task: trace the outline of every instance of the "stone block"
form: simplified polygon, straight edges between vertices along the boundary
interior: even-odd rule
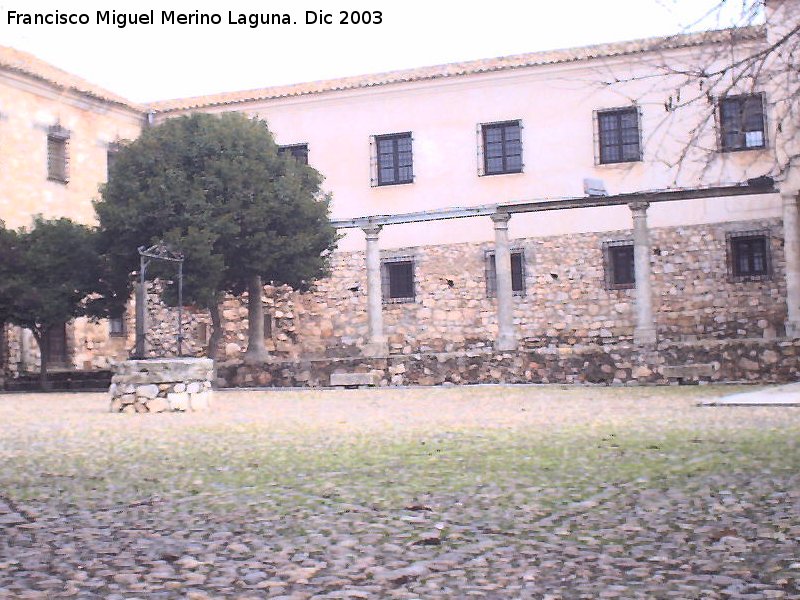
[[[749,359],[744,357],[739,360],[739,366],[743,369],[751,371],[755,371],[759,370],[759,366],[758,362]]]
[[[189,404],[191,411],[205,411],[210,409],[212,396],[212,392],[204,391],[202,392],[194,393],[190,394]]]
[[[175,411],[184,411],[189,410],[189,394],[185,392],[179,393],[171,393],[167,394],[167,400],[170,410]]]
[[[159,397],[151,399],[147,403],[147,407],[149,411],[153,413],[159,413],[167,411],[169,408],[168,402],[165,398]]]
[[[136,389],[136,396],[142,398],[155,398],[157,395],[158,397],[159,389],[158,385],[152,384],[148,384],[144,385],[139,385]]]
[[[189,383],[189,384],[185,386],[185,391],[191,394],[195,394],[201,391],[202,387],[203,387],[201,383],[196,381],[194,381]],[[175,391],[181,391],[176,389]]]
[[[714,363],[698,363],[696,364],[689,364],[677,366],[664,366],[660,367],[660,373],[665,377],[671,379],[695,379],[701,377],[711,377],[716,370]]]
[[[380,380],[376,373],[371,372],[369,373],[332,373],[330,377],[330,385],[333,387],[348,387],[371,386],[377,386]]]

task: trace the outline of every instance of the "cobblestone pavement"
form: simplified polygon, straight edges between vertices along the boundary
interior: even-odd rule
[[[728,388],[582,388],[500,386],[401,390],[220,392],[212,414],[109,415],[104,395],[0,395],[0,598],[194,599],[325,598],[800,598],[800,408],[700,408],[697,401],[732,391]]]

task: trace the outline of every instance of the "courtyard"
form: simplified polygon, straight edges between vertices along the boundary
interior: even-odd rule
[[[53,598],[152,599],[367,598],[793,598],[800,592],[800,407],[697,407],[698,402],[744,389],[712,386],[640,388],[541,386],[477,386],[339,391],[218,391],[213,412],[185,414],[109,414],[106,394],[0,395],[0,599]]]

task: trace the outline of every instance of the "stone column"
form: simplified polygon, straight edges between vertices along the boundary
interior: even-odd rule
[[[32,334],[30,330],[20,327],[19,328],[19,346],[20,352],[18,368],[21,373],[27,372],[29,367],[28,356],[30,351]]]
[[[495,238],[496,299],[497,303],[498,333],[495,345],[495,350],[504,351],[517,350],[518,342],[513,323],[513,297],[510,253],[508,235],[508,225],[511,215],[507,213],[496,213],[490,216],[494,224]]]
[[[787,337],[793,338],[800,337],[800,220],[798,210],[798,191],[790,191],[781,193],[783,204],[783,216],[784,242],[787,314],[787,318],[785,326]]]
[[[140,282],[134,283],[135,297],[135,340],[134,357],[142,359],[145,357],[146,345],[147,295],[146,283]]]
[[[383,330],[381,273],[380,254],[378,240],[382,225],[373,225],[362,228],[366,236],[366,257],[369,340],[363,350],[365,356],[384,356],[388,354],[388,345]]]
[[[634,343],[639,344],[655,344],[657,337],[652,305],[651,268],[651,253],[647,220],[647,210],[650,204],[646,202],[633,202],[628,205],[632,212],[634,247],[634,261],[636,296],[636,323],[634,331]]]

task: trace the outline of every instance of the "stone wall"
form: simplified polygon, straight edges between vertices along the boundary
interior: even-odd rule
[[[496,353],[489,350],[478,350],[441,353],[397,355],[384,358],[341,358],[298,361],[275,361],[258,366],[224,365],[217,370],[217,385],[224,387],[291,386],[316,387],[329,385],[333,373],[371,373],[381,386],[400,385],[478,384],[482,383],[595,384],[614,385],[740,382],[779,383],[795,381],[800,377],[800,340],[765,340],[761,339],[717,340],[711,339],[699,342],[662,343],[656,351],[644,351],[630,344],[586,345]]]
[[[755,338],[773,339],[782,335],[786,312],[782,228],[779,220],[759,220],[651,230],[654,307],[660,341],[671,342]],[[635,302],[633,289],[607,290],[603,251],[604,242],[630,239],[629,231],[512,240],[512,247],[524,253],[525,294],[514,296],[515,322],[524,350],[581,346],[623,345],[632,341]],[[391,355],[405,355],[490,350],[497,331],[495,300],[486,296],[486,253],[494,249],[491,243],[463,243],[419,247],[383,252],[384,257],[411,257],[415,262],[415,301],[384,304],[384,323]],[[261,299],[268,321],[266,346],[278,360],[354,357],[368,339],[364,252],[334,253],[330,276],[318,282],[312,291],[302,294],[285,287],[266,285]],[[109,338],[107,322],[75,321],[71,336],[74,367],[104,368],[126,357],[134,345],[133,302],[126,313],[126,337]],[[764,281],[734,281],[729,274],[727,236],[736,231],[757,231],[769,233],[772,274]],[[247,346],[247,295],[242,298],[227,297],[220,306],[223,334],[216,357],[219,365],[239,365]],[[147,356],[160,357],[176,355],[177,311],[158,301],[162,281],[149,285]],[[188,307],[184,310],[183,351],[186,356],[205,356],[211,329],[209,312]],[[19,358],[19,343],[9,334],[9,370]],[[28,365],[39,364],[29,355]]]
[[[654,305],[660,339],[675,342],[710,339],[773,338],[782,335],[786,312],[782,228],[779,220],[758,220],[699,226],[655,229],[651,231]],[[631,342],[635,309],[634,289],[607,290],[603,251],[603,242],[630,239],[630,231],[615,232],[520,239],[512,241],[512,247],[524,252],[525,295],[514,296],[515,322],[524,347],[531,348]],[[415,263],[415,302],[384,304],[384,326],[391,354],[403,354],[490,349],[497,331],[495,300],[486,293],[485,256],[493,244],[477,243],[417,247],[382,253],[386,256],[411,256]],[[278,358],[357,356],[367,337],[366,279],[363,252],[334,254],[331,277],[319,282],[311,293],[302,294],[266,285],[263,304],[274,320],[268,346]],[[736,231],[761,231],[769,233],[772,276],[764,281],[734,281],[729,273],[727,235]],[[238,362],[246,348],[247,310],[237,299],[228,298],[223,305],[224,334],[220,360]]]

